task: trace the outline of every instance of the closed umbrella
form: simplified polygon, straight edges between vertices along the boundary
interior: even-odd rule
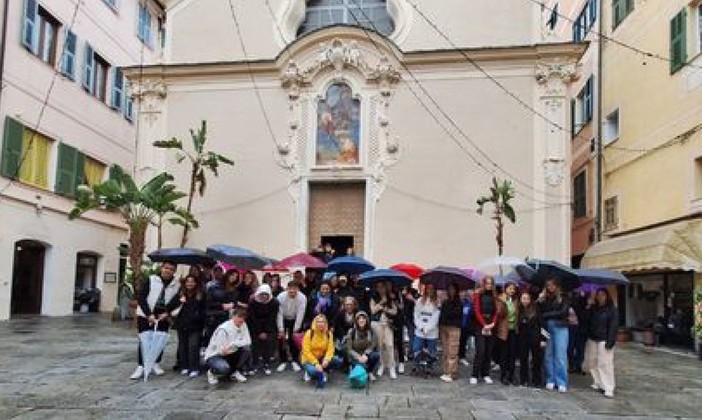
[[[449,285],[453,283],[457,285],[459,289],[466,290],[474,287],[475,281],[471,279],[468,273],[460,268],[443,266],[440,266],[427,271],[420,277],[420,281],[423,283],[433,284],[437,289],[447,289]]]
[[[320,259],[306,253],[302,252],[287,257],[283,259],[279,262],[279,265],[288,268],[296,268],[300,267],[316,269],[323,269],[327,267],[326,263]]]
[[[421,266],[411,263],[402,263],[391,266],[390,269],[400,271],[408,275],[413,279],[419,278],[425,271]]]
[[[410,286],[412,283],[412,278],[408,275],[400,271],[392,269],[376,269],[364,273],[360,275],[359,280],[360,284],[367,287],[371,287],[378,282],[388,281],[400,287]]]
[[[344,256],[335,258],[328,263],[327,271],[339,273],[360,274],[375,269],[374,265],[368,261],[360,257],[354,256]]]
[[[158,322],[155,322],[153,330],[146,330],[139,334],[144,370],[144,383],[148,380],[149,373],[151,372],[159,356],[164,350],[169,340],[169,336],[167,332],[157,330]]]
[[[152,262],[158,262],[171,261],[177,264],[193,265],[206,264],[210,264],[214,263],[214,259],[201,250],[192,248],[162,248],[147,255]]]
[[[217,260],[226,262],[232,264],[238,268],[248,270],[258,270],[262,268],[271,261],[270,260],[249,250],[244,248],[220,244],[207,247],[207,254]]]
[[[609,270],[601,269],[575,269],[575,271],[583,283],[587,283],[601,285],[625,285],[629,284],[629,280],[621,273]]]
[[[542,288],[547,280],[554,278],[558,279],[561,283],[562,287],[567,290],[571,290],[580,287],[581,281],[577,273],[571,268],[554,260],[527,259],[526,263],[535,270],[535,274],[529,279],[527,281],[532,284]]]

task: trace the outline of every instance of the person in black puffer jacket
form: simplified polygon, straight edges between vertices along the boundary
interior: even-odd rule
[[[458,374],[458,350],[460,339],[460,331],[462,323],[463,305],[460,299],[458,286],[452,282],[447,289],[447,296],[441,305],[439,321],[440,338],[443,348],[442,366],[443,374],[440,378],[446,382],[451,382],[457,378]]]
[[[612,398],[615,386],[613,359],[614,353],[613,349],[615,345],[618,328],[618,314],[608,290],[603,287],[597,290],[594,302],[590,301],[586,310],[587,326],[587,333],[586,356],[587,364],[594,381],[592,388],[603,391],[606,397]]]
[[[181,308],[176,318],[175,322],[178,338],[178,359],[180,362],[181,374],[193,377],[198,376],[200,367],[199,364],[199,353],[205,317],[205,302],[204,295],[198,281],[198,277],[189,274],[184,280],[180,295]]]
[[[224,322],[230,319],[230,312],[234,309],[237,299],[237,289],[239,282],[239,273],[235,270],[228,270],[220,280],[216,278],[211,281],[206,288],[205,302],[205,308],[206,314],[203,340],[204,348],[208,345],[211,337],[216,328]]]
[[[277,327],[277,320],[279,308],[279,301],[273,298],[270,286],[267,284],[263,284],[257,289],[253,299],[250,301],[248,309],[248,324],[254,346],[254,354],[258,362],[259,366],[263,371],[265,375],[271,375],[271,364],[274,359],[277,339],[280,334]]]

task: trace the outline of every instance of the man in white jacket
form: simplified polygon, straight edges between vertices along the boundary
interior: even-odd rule
[[[305,295],[300,292],[301,285],[297,280],[293,280],[287,284],[287,290],[281,293],[277,296],[280,306],[278,313],[277,324],[280,339],[279,342],[279,355],[281,363],[276,371],[282,372],[287,368],[286,357],[287,353],[285,348],[287,342],[292,367],[295,372],[299,372],[301,368],[298,362],[300,359],[300,349],[295,345],[294,335],[301,332],[303,322],[305,315],[307,304],[307,299]]]
[[[205,353],[205,363],[209,369],[207,373],[208,382],[212,385],[216,385],[219,381],[219,377],[230,375],[239,382],[245,382],[246,380],[241,371],[251,356],[251,337],[246,322],[246,311],[239,307],[233,314],[231,319],[221,324],[214,332]]]

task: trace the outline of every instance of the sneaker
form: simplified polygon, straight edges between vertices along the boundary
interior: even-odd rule
[[[264,367],[263,371],[266,376],[268,376],[272,374],[272,372],[270,368],[266,366],[267,367]]]
[[[476,385],[478,383],[478,379],[474,377],[472,377],[469,379],[469,383],[472,385]]]
[[[300,365],[298,363],[294,362],[292,362],[291,365],[294,372],[299,372],[301,369]]]
[[[545,387],[547,391],[548,390],[551,391],[555,389],[555,384],[553,383],[547,383]]]
[[[406,373],[405,372],[405,367],[404,363],[399,363],[398,366],[397,373],[402,374]]]
[[[605,397],[608,398],[613,398],[614,396],[613,391],[605,391],[604,394]]]
[[[188,375],[189,378],[194,378],[199,376],[199,372],[197,371],[190,371]]]
[[[373,382],[377,380],[376,376],[372,373],[369,373],[369,378],[371,382]]]
[[[243,383],[247,381],[247,378],[238,371],[235,371],[230,377],[240,383]]]
[[[255,376],[256,372],[256,370],[254,369],[250,370],[246,373],[246,376]]]
[[[466,359],[460,359],[460,362],[462,365],[467,367],[470,366],[470,362]]]
[[[491,366],[491,371],[498,371],[500,368],[499,364],[495,363],[494,362]]]
[[[395,370],[394,368],[390,368],[389,371],[389,375],[392,380],[397,379],[397,375]]]
[[[567,391],[567,390],[566,386],[561,385],[559,386],[558,387],[558,392],[562,393],[566,393]]]
[[[378,369],[377,371],[377,375],[378,377],[382,377],[384,372],[384,366],[381,364]]]
[[[448,383],[453,382],[453,379],[450,375],[446,374],[445,374],[440,377],[441,380]]]
[[[596,391],[600,391],[601,389],[602,388],[598,385],[594,383],[590,385],[591,389],[595,390]]]
[[[183,376],[187,376],[189,374],[189,370],[188,369],[185,369],[181,370],[180,374]]]
[[[160,376],[165,374],[165,371],[160,367],[161,366],[157,363],[153,365],[152,371],[155,375]]]
[[[280,363],[280,364],[276,370],[278,371],[276,372],[281,372],[285,371],[286,367],[287,367],[287,363],[283,362],[284,363]]]
[[[483,379],[486,384],[493,384],[493,380],[489,376],[485,376]]]
[[[306,370],[303,374],[303,378],[304,382],[310,382],[311,378],[308,372]]]
[[[322,376],[322,383],[325,384],[328,382],[328,378],[327,373],[323,373]]]
[[[207,380],[210,385],[216,385],[220,382],[219,381],[215,374],[210,370],[208,370],[207,373]]]
[[[142,365],[138,366],[130,377],[130,379],[134,380],[138,379],[142,377],[144,373],[144,369]]]

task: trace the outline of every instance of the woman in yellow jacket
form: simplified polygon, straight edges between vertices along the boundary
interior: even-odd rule
[[[301,355],[301,361],[304,371],[304,381],[309,382],[313,377],[316,381],[317,387],[323,388],[327,381],[327,369],[341,365],[339,360],[334,355],[334,341],[332,333],[329,329],[328,321],[325,315],[319,314],[314,319],[310,328],[305,334],[303,339]]]

